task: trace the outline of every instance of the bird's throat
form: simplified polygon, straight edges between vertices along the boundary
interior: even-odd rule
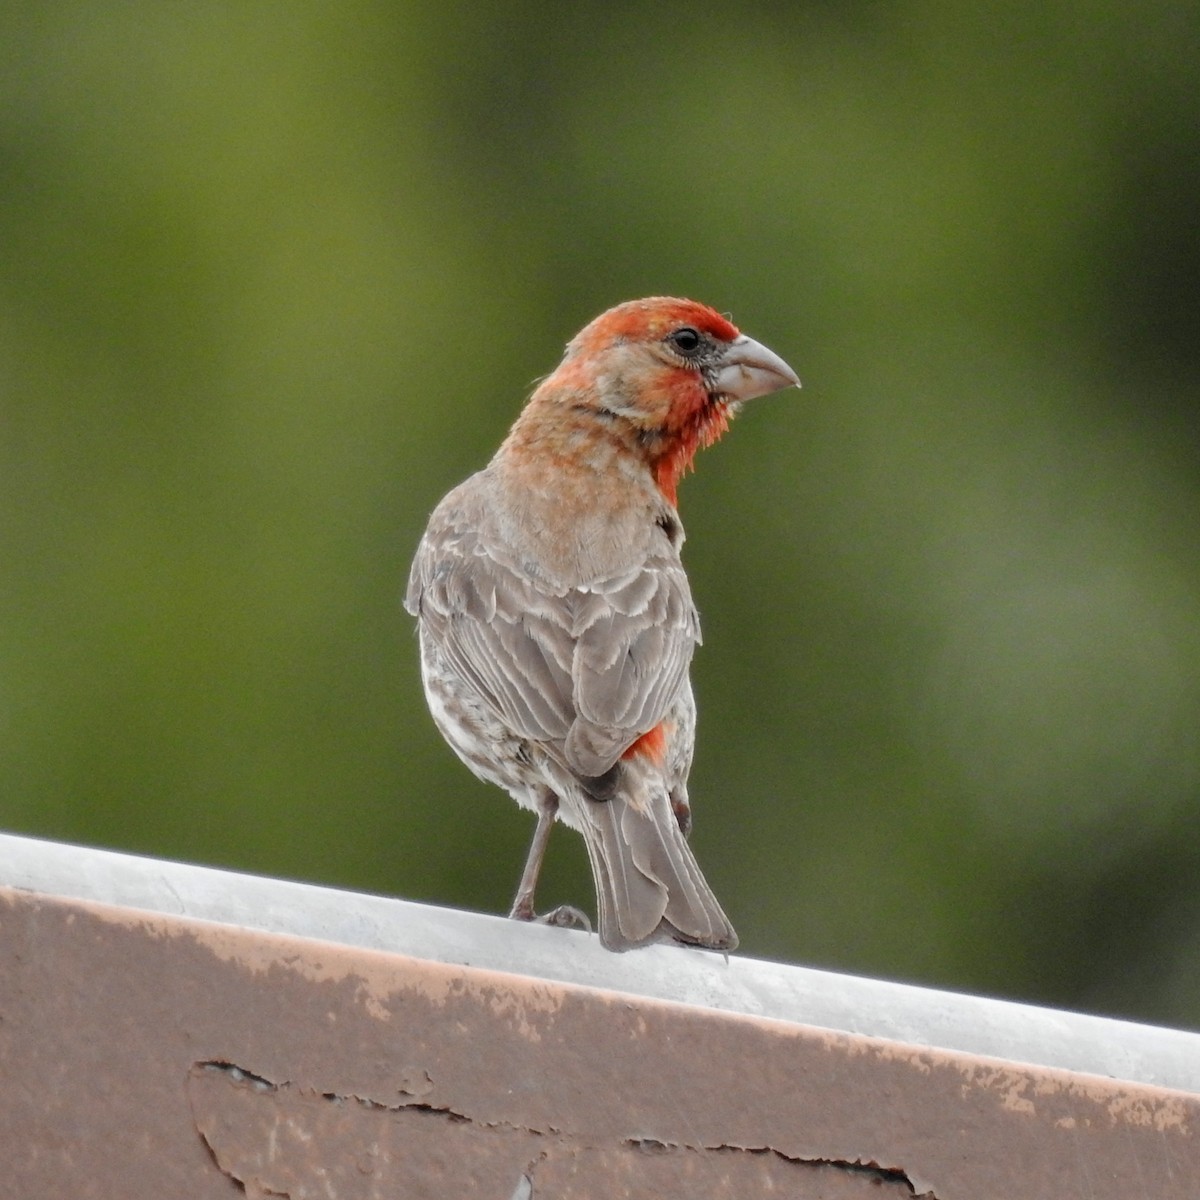
[[[693,413],[678,429],[666,432],[660,444],[660,451],[653,463],[652,470],[658,489],[672,506],[677,507],[677,491],[679,482],[685,473],[692,468],[698,451],[711,445],[721,437],[728,428],[730,412],[726,405],[710,399]]]

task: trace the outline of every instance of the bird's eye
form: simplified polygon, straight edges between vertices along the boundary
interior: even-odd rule
[[[695,355],[703,345],[703,339],[700,333],[694,328],[685,326],[673,331],[666,339],[677,353],[686,356]]]

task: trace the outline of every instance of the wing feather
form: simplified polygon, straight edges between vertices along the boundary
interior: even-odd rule
[[[405,604],[420,617],[423,637],[434,639],[443,657],[516,734],[544,744],[581,777],[596,778],[608,771],[632,742],[666,718],[685,690],[690,660],[701,633],[686,576],[672,547],[649,553],[624,572],[577,587],[550,586],[535,572],[490,551],[475,533],[455,522],[437,523],[435,514],[414,562]]]

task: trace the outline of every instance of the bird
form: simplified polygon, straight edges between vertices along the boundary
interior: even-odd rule
[[[688,670],[702,630],[680,554],[685,534],[677,506],[678,484],[699,450],[718,440],[743,402],[800,384],[785,360],[738,329],[728,317],[697,301],[658,296],[617,304],[591,321],[568,343],[561,364],[538,384],[490,463],[446,494],[429,519],[411,568],[404,606],[417,620],[423,687],[434,722],[454,752],[477,777],[501,788],[538,818],[510,917],[591,928],[582,911],[566,904],[539,918],[533,901],[543,856],[555,820],[582,833],[594,879],[600,942],[612,951],[669,941],[728,953],[739,940],[688,846],[691,812],[687,787],[696,730],[696,708]]]

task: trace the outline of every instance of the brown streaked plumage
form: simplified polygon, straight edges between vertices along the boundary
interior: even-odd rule
[[[538,387],[490,464],[447,494],[432,515],[412,567],[405,607],[418,617],[423,679],[433,718],[455,752],[479,777],[503,788],[540,818],[512,915],[532,919],[534,886],[554,818],[582,832],[595,878],[601,940],[617,950],[665,939],[729,951],[738,941],[685,841],[691,815],[686,787],[695,733],[695,708],[687,672],[701,629],[679,553],[684,535],[676,507],[676,485],[699,449],[720,437],[739,403],[799,383],[789,366],[713,310],[692,301],[658,297],[621,304],[592,321],[568,346],[562,365]]]

